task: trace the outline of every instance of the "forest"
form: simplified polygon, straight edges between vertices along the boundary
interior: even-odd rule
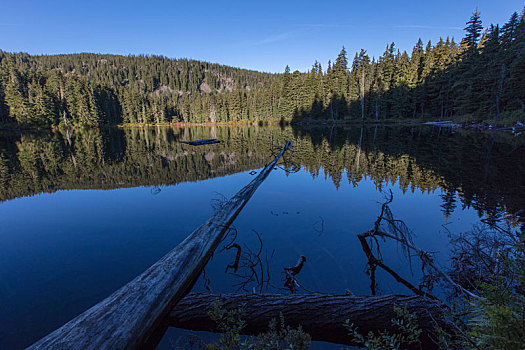
[[[466,23],[465,34],[459,43],[448,37],[435,43],[418,40],[410,53],[397,49],[394,43],[388,44],[384,53],[378,58],[370,57],[364,49],[356,53],[351,63],[344,46],[333,63],[329,61],[326,70],[316,61],[308,72],[291,71],[289,67],[279,74],[258,72],[188,59],[172,59],[161,56],[124,56],[90,53],[34,56],[24,53],[11,53],[0,51],[0,126],[25,128],[94,126],[124,124],[205,123],[246,122],[255,123],[278,122],[322,122],[455,119],[461,121],[477,121],[510,122],[522,120],[525,115],[525,13],[514,12],[506,24],[483,27],[480,13],[476,10]]]

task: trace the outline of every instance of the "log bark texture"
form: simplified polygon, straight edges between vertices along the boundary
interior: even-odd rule
[[[289,140],[279,154],[246,186],[234,196],[208,220],[198,228],[181,243],[143,273],[102,301],[29,347],[29,349],[126,349],[143,348],[145,343],[151,343],[150,337],[157,337],[158,329],[162,328],[163,321],[170,311],[191,289],[230,225],[259,186],[268,176],[282,155],[292,146]]]
[[[377,296],[336,295],[316,294],[259,294],[255,293],[222,295],[202,293],[191,293],[181,300],[172,310],[168,318],[169,325],[174,327],[198,331],[217,331],[216,324],[208,315],[214,303],[220,302],[225,310],[230,310],[242,307],[243,312],[242,319],[246,321],[246,325],[241,332],[248,335],[255,335],[267,331],[269,322],[274,318],[278,320],[281,312],[284,316],[285,324],[294,328],[300,325],[305,332],[311,335],[312,339],[342,344],[352,345],[352,339],[348,335],[348,331],[343,325],[347,319],[358,328],[359,333],[366,335],[369,331],[376,332],[387,330],[392,330],[392,320],[396,315],[394,311],[394,306],[406,307],[408,312],[416,314],[419,326],[423,331],[421,340],[424,348],[431,348],[435,347],[429,337],[438,325],[447,331],[451,327],[444,319],[447,309],[441,302],[420,296],[393,295]]]

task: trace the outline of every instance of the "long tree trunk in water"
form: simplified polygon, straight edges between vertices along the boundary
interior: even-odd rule
[[[258,175],[227,202],[211,217],[194,231],[182,242],[143,273],[102,301],[29,347],[31,349],[142,349],[154,347],[165,329],[165,320],[174,306],[190,291],[232,223],[255,192],[272,171],[283,154],[293,146],[289,140],[279,154],[260,171]]]

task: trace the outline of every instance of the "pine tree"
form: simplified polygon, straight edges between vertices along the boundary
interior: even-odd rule
[[[424,102],[422,90],[420,86],[423,82],[423,76],[424,60],[425,54],[422,40],[419,37],[418,41],[414,47],[410,58],[410,62],[412,75],[409,84],[410,89],[411,87],[412,94],[411,98],[413,107],[412,118],[415,118],[418,109],[418,105],[420,105]]]
[[[476,48],[483,28],[479,10],[476,7],[476,11],[472,15],[467,23],[467,25],[464,29],[466,32],[465,38],[463,39],[463,43],[466,49],[469,50]]]

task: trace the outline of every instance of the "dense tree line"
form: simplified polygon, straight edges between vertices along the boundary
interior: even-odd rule
[[[276,75],[245,70],[186,59],[174,60],[159,56],[127,56],[86,54],[43,56],[32,56],[23,53],[13,54],[0,51],[0,120],[4,122],[15,122],[28,125],[57,125],[67,123],[74,125],[92,125],[126,123],[161,123],[177,121],[189,121],[196,122],[253,119],[247,112],[248,104],[254,104],[254,98],[259,98],[259,92],[269,90]],[[247,101],[247,95],[251,95],[251,100]]]
[[[459,44],[449,38],[441,39],[434,45],[429,41],[425,46],[420,38],[410,54],[396,49],[394,43],[387,45],[385,52],[377,60],[368,56],[365,50],[357,52],[349,68],[344,47],[333,65],[329,62],[325,73],[317,62],[309,73],[301,75],[292,75],[294,93],[298,95],[292,107],[296,121],[303,118],[344,119],[348,116],[365,120],[393,118],[422,118],[428,116],[434,118],[465,117],[470,115],[483,118],[492,117],[498,119],[503,112],[523,118],[525,114],[525,24],[524,15],[513,14],[508,22],[501,27],[492,25],[484,31],[481,23],[480,14],[477,10],[467,23],[465,30],[466,34]]]
[[[329,62],[325,71],[317,61],[309,72],[291,72],[288,66],[283,74],[269,74],[185,59],[174,60],[159,56],[126,56],[87,54],[38,56],[0,52],[0,122],[32,126],[55,126],[59,125],[92,126],[103,124],[136,123],[261,121],[342,120],[352,119],[375,120],[391,118],[440,118],[472,116],[479,118],[498,118],[504,113],[520,118],[525,114],[525,22],[523,14],[514,13],[505,25],[484,29],[477,10],[467,23],[465,37],[458,43],[448,38],[435,43],[418,41],[410,54],[397,50],[393,42],[378,59],[370,58],[363,48],[350,63],[344,47],[333,64]]]

